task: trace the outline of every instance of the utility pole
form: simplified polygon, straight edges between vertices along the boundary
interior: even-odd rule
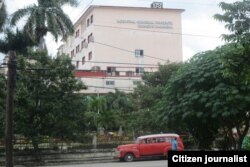
[[[16,75],[16,53],[13,51],[9,51],[8,54],[9,59],[8,62],[8,74],[7,93],[6,112],[6,124],[5,139],[5,143],[6,161],[6,167],[13,167],[13,103],[14,91]]]

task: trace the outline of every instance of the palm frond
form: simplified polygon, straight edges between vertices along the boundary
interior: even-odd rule
[[[73,24],[70,19],[64,12],[61,7],[63,5],[70,5],[72,6],[77,5],[77,0],[48,0],[46,1],[42,0],[38,0],[38,5],[35,5],[29,6],[23,9],[19,9],[18,11],[14,13],[12,18],[11,20],[11,24],[14,25],[21,19],[26,16],[28,17],[28,18],[25,25],[24,26],[24,30],[29,34],[31,38],[36,40],[37,42],[41,38],[45,36],[47,32],[50,32],[55,38],[57,40],[59,36],[65,37],[68,34],[73,34],[74,32],[74,28]]]
[[[78,5],[78,1],[76,0],[52,0],[54,1],[61,6],[65,5],[69,5],[75,7]]]
[[[49,13],[46,13],[47,22],[48,30],[55,38],[55,41],[59,40],[58,39],[58,34],[62,35],[61,34],[60,32],[61,28],[62,27],[58,27],[59,25],[57,23],[57,21],[53,14],[48,12]]]
[[[12,16],[11,23],[10,21],[11,25],[16,25],[17,22],[24,17],[31,14],[36,7],[38,6],[35,5],[31,5],[33,6],[29,6],[25,8],[17,10]]]
[[[5,5],[3,2],[2,5],[0,9],[0,33],[2,30],[4,29],[2,29],[4,25],[7,18],[7,14]]]
[[[62,32],[64,33],[60,35],[64,35],[69,34],[72,35],[74,32],[74,27],[72,22],[68,16],[61,10],[59,9],[54,8],[50,10],[52,11],[50,12],[54,13],[54,14],[56,17],[57,23],[60,24],[61,29],[62,31],[62,27],[64,27]]]

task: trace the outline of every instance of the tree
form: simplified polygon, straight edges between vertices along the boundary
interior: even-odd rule
[[[36,43],[28,36],[26,32],[19,31],[18,28],[15,33],[11,30],[10,29],[6,29],[5,31],[4,29],[4,38],[2,39],[0,39],[0,52],[3,53],[7,54],[9,52],[7,51],[13,50],[17,52],[17,54],[24,54],[28,52],[28,48],[34,46],[38,44]]]
[[[225,41],[230,42],[236,46],[233,47],[238,48],[239,52],[234,52],[234,54],[228,54],[229,56],[224,56],[223,61],[223,65],[225,68],[224,75],[233,79],[237,76],[242,78],[241,80],[247,83],[250,81],[250,58],[249,53],[250,55],[250,49],[249,45],[250,41],[250,19],[249,15],[250,9],[250,0],[244,0],[238,2],[230,3],[220,2],[220,6],[224,12],[223,14],[218,14],[214,15],[214,18],[219,21],[226,23],[225,28],[229,30],[230,34],[223,34],[222,36]]]
[[[120,129],[125,128],[126,128],[127,125],[126,124],[127,118],[126,120],[126,115],[132,112],[133,111],[133,107],[132,102],[130,97],[129,99],[129,95],[125,93],[118,90],[115,90],[115,93],[111,92],[106,95],[107,105],[108,110],[113,113],[116,113],[117,115],[116,119],[119,121],[120,125]],[[116,122],[118,121],[112,120]]]
[[[133,113],[136,120],[131,122],[130,122],[134,128],[139,128],[135,131],[140,131],[153,132],[158,133],[162,131],[166,131],[166,125],[162,123],[159,123],[157,116],[158,115],[157,110],[158,106],[157,105],[159,101],[163,98],[163,91],[165,88],[165,86],[168,82],[172,75],[174,75],[176,71],[180,68],[181,64],[182,63],[170,63],[163,65],[159,65],[159,70],[155,72],[149,73],[144,73],[142,80],[143,84],[139,84],[135,90],[133,94],[133,98],[134,104],[136,107],[137,105],[136,112]]]
[[[217,14],[213,17],[219,21],[226,23],[225,28],[229,30],[230,34],[222,34],[223,39],[231,43],[222,53],[222,60],[224,69],[223,71],[223,75],[229,78],[233,82],[238,85],[243,85],[247,86],[250,80],[250,65],[249,67],[250,61],[250,22],[249,24],[250,19],[249,15],[250,9],[250,0],[244,0],[239,2],[231,3],[223,3],[225,2],[220,3],[220,6],[224,12],[223,14]],[[237,133],[238,131],[240,137],[239,141],[242,141],[245,133],[248,129],[243,129],[246,131],[240,132],[239,128],[237,128]],[[244,123],[249,129],[249,120],[246,116]]]
[[[34,4],[18,10],[14,13],[11,19],[11,24],[15,26],[17,22],[27,16],[28,16],[28,18],[23,28],[30,36],[33,39],[38,42],[39,42],[39,48],[45,50],[44,37],[47,33],[48,32],[49,32],[54,36],[56,41],[57,41],[59,36],[65,37],[66,35],[71,34],[74,32],[74,28],[72,23],[68,16],[65,14],[61,8],[62,5],[68,4],[74,6],[77,4],[77,0],[50,0],[46,1],[42,0],[38,0],[38,5]]]
[[[90,125],[89,125],[92,130],[98,130],[98,128],[104,124],[106,123],[102,122],[102,124],[99,120],[101,116],[101,112],[103,114],[105,111],[106,113],[106,101],[104,97],[96,96],[87,96],[86,98],[87,108],[87,112],[85,114],[86,122],[89,122]]]
[[[165,92],[165,97],[161,102],[159,107],[162,114],[161,122],[167,122],[169,125],[176,126],[180,125],[180,122],[185,124],[188,128],[190,133],[199,141],[201,141],[200,146],[202,148],[209,148],[218,131],[219,128],[223,129],[226,134],[233,136],[232,131],[233,126],[237,128],[237,144],[240,146],[245,135],[249,127],[249,122],[250,118],[248,114],[250,103],[250,89],[249,85],[242,84],[242,82],[237,83],[226,77],[224,77],[223,72],[224,68],[222,64],[221,54],[229,52],[227,45],[212,51],[203,52],[198,54],[183,66],[171,80],[166,87]],[[232,47],[230,52],[233,53],[237,52],[237,48]]]
[[[74,77],[73,73],[74,67],[71,63],[70,59],[65,56],[61,56],[53,59],[44,52],[31,52],[26,56],[18,57],[18,67],[16,92],[15,107],[15,133],[23,135],[31,140],[35,150],[38,150],[39,141],[41,136],[57,137],[63,139],[72,139],[73,136],[83,131],[83,117],[84,105],[82,105],[82,97],[75,93],[85,87],[82,83]]]
[[[226,23],[225,28],[232,34],[222,34],[222,37],[225,41],[230,42],[238,42],[242,43],[249,44],[250,34],[250,19],[249,15],[250,9],[250,1],[248,0],[244,0],[242,1],[235,2],[233,3],[229,3],[221,2],[219,5],[224,13],[222,14],[215,14],[214,17],[217,20]]]

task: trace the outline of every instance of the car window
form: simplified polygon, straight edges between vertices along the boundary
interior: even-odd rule
[[[161,143],[165,142],[165,138],[161,137],[159,138],[157,138],[157,143]]]
[[[152,139],[150,138],[147,139],[147,144],[148,144],[152,143]]]
[[[165,142],[171,142],[172,140],[172,138],[170,137],[165,137]]]
[[[140,143],[142,144],[146,144],[147,143],[147,139],[142,139]]]

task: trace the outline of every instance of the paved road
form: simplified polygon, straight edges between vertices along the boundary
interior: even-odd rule
[[[167,167],[167,160],[155,160],[151,161],[144,161],[128,162],[129,163],[124,162],[120,162],[104,163],[87,164],[75,165],[60,165],[60,166],[61,167]],[[50,167],[59,167],[59,166],[49,166]]]

